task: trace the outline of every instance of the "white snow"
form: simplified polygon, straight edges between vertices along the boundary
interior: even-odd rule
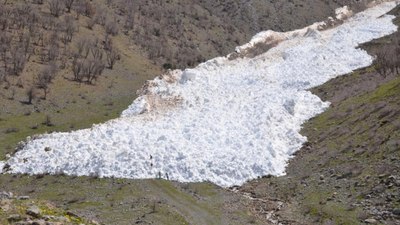
[[[348,73],[355,69],[371,65],[373,58],[364,51],[356,48],[357,44],[393,33],[397,28],[392,22],[393,16],[380,17],[395,6],[393,2],[384,3],[352,17],[342,25],[320,32],[310,27],[289,35],[270,32],[286,38],[278,46],[253,59],[244,58],[230,61],[225,57],[215,58],[193,69],[172,71],[148,83],[141,91],[142,95],[117,119],[87,129],[66,133],[46,134],[36,139],[28,139],[26,146],[5,162],[11,167],[10,173],[39,174],[43,173],[77,175],[96,175],[102,177],[143,178],[155,178],[160,171],[164,178],[167,172],[170,179],[186,182],[210,181],[222,186],[240,185],[246,181],[266,174],[283,175],[287,161],[295,151],[299,150],[307,138],[298,134],[302,123],[326,109],[330,105],[306,90],[337,76]]]
[[[264,31],[259,33],[252,37],[252,39],[247,43],[241,46],[236,47],[235,52],[240,53],[244,53],[248,50],[254,47],[259,43],[272,44],[276,44],[281,42],[285,40],[292,39],[298,36],[304,36],[310,30],[322,30],[326,26],[326,22],[316,22],[310,26],[292,31],[286,32],[278,32],[270,30]],[[338,20],[344,20],[352,15],[353,12],[347,7],[349,6],[345,6],[335,10],[336,18]],[[332,22],[335,20],[331,17],[327,19]]]
[[[1,161],[0,162],[0,173],[4,172],[3,171],[4,165],[5,167],[5,162]]]
[[[351,16],[352,15],[352,11],[350,10],[348,6],[344,6],[344,7],[339,8],[335,10],[336,18],[339,20],[343,20]]]

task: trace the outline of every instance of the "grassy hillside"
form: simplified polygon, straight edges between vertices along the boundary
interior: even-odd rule
[[[374,65],[334,79],[311,91],[325,100],[331,101],[332,105],[327,111],[312,119],[304,125],[302,132],[309,140],[290,162],[286,176],[277,178],[271,177],[251,182],[243,186],[241,190],[259,200],[264,200],[273,204],[280,201],[283,205],[279,210],[275,208],[270,209],[278,220],[287,221],[291,224],[398,224],[400,219],[400,158],[400,76],[396,73],[391,73],[383,76],[377,72],[378,64]],[[399,32],[390,36],[376,40],[362,46],[372,54],[376,53],[389,46],[390,50],[396,48]],[[263,207],[260,201],[255,200],[250,208]],[[398,16],[400,8],[396,8],[392,13]],[[263,212],[257,211],[258,215],[262,218]]]

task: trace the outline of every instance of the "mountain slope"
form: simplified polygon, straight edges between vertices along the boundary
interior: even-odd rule
[[[353,211],[345,212],[340,202],[335,200],[335,204],[328,204],[326,208],[319,205],[320,199],[327,200],[324,187],[319,188],[315,183],[320,183],[320,176],[314,174],[323,173],[327,171],[315,171],[319,163],[326,158],[312,154],[318,148],[314,148],[311,154],[313,168],[305,171],[306,176],[313,175],[310,179],[305,181],[307,185],[311,185],[318,190],[323,190],[324,193],[313,196],[313,192],[309,192],[309,199],[308,206],[296,208],[301,202],[301,194],[295,194],[292,190],[299,190],[299,193],[304,193],[301,189],[293,189],[298,185],[304,185],[300,179],[301,175],[296,176],[293,183],[285,183],[288,177],[284,177],[281,181],[274,182],[274,178],[256,180],[258,186],[249,188],[248,193],[254,192],[256,198],[263,196],[270,190],[276,192],[265,198],[254,199],[231,193],[209,184],[172,184],[166,181],[156,181],[162,189],[151,189],[152,182],[111,179],[80,178],[59,176],[39,176],[35,177],[3,175],[0,178],[0,189],[12,191],[21,194],[27,194],[35,198],[51,200],[61,207],[90,218],[97,218],[107,224],[114,223],[117,219],[119,224],[131,224],[132,222],[174,224],[178,221],[191,221],[191,217],[185,214],[186,206],[176,204],[170,196],[163,196],[164,190],[178,199],[183,198],[187,199],[181,202],[199,202],[219,217],[225,224],[260,224],[267,223],[266,216],[261,210],[275,210],[281,207],[281,202],[286,202],[290,207],[282,213],[286,222],[310,224],[313,222],[320,225],[324,221],[328,224],[332,224],[333,219],[338,220],[349,217],[348,223],[358,223],[373,216],[360,213],[360,217]],[[321,91],[328,94],[336,88],[331,82],[321,87]],[[365,79],[354,80],[352,75],[350,80],[345,77],[336,79],[336,81],[343,79],[346,84],[356,84]],[[386,99],[382,97],[395,88],[382,88],[375,96],[381,96],[381,101]],[[251,205],[263,201],[262,206],[252,207],[248,209],[242,208],[244,204]],[[382,174],[382,183],[394,184],[389,177]],[[325,124],[322,130],[334,128],[335,124],[332,118],[332,124]],[[310,126],[309,135],[317,136],[319,132],[315,132]],[[304,168],[293,168],[291,173],[295,174]],[[373,174],[373,182],[381,180],[377,174]],[[374,120],[367,120],[368,126],[373,126]],[[335,94],[337,100],[342,98],[341,94]],[[396,160],[398,151],[394,150],[393,155]],[[380,162],[379,158],[368,162]],[[389,129],[394,135],[396,130],[392,130],[389,125]],[[354,93],[366,94],[362,90]],[[398,101],[391,97],[396,106]],[[253,212],[257,215],[258,219],[252,216]],[[332,193],[330,189],[326,189],[328,194]],[[327,98],[334,102],[336,98]],[[399,117],[394,117],[393,121],[397,121]],[[0,218],[6,215],[0,212]],[[391,217],[394,211],[390,208]],[[390,161],[389,165],[397,165]],[[153,205],[157,207],[153,213]],[[393,189],[385,192],[398,191]],[[327,94],[320,94],[322,98]],[[399,173],[393,170],[393,174]],[[393,206],[398,207],[397,202]],[[314,220],[308,220],[310,216]],[[396,217],[392,221],[397,222]],[[376,46],[380,46],[379,41]],[[393,106],[391,102],[389,108]],[[324,175],[324,180],[328,177]],[[278,197],[281,201],[276,201]],[[306,218],[303,217],[306,212]]]
[[[328,105],[305,89],[321,84],[332,78],[370,64],[372,59],[365,51],[356,50],[357,44],[390,34],[398,28],[392,23],[393,16],[381,16],[396,5],[392,2],[378,5],[354,16],[339,26],[318,32],[316,25],[288,33],[275,33],[272,38],[279,35],[284,37],[280,44],[263,54],[251,59],[243,58],[232,60],[225,56],[210,60],[192,69],[171,71],[149,82],[144,92],[119,118],[87,129],[68,133],[54,133],[30,139],[6,162],[6,172],[15,173],[41,174],[45,173],[70,175],[129,178],[139,179],[161,177],[182,182],[196,182],[209,181],[224,187],[241,184],[248,180],[267,174],[280,175],[284,173],[285,163],[291,154],[300,148],[305,139],[298,132],[302,123],[324,110]]]
[[[345,76],[336,78],[312,90],[323,99],[332,102],[332,106],[325,112],[305,123],[302,133],[308,137],[308,141],[290,162],[285,177],[259,179],[246,185],[240,189],[257,199],[265,199],[273,203],[284,202],[285,206],[279,210],[269,209],[277,213],[278,220],[288,221],[292,224],[360,224],[369,223],[396,224],[400,221],[399,210],[400,172],[400,132],[400,76],[396,73],[391,73],[385,77],[379,74],[376,69],[380,65],[376,64]],[[388,46],[396,49],[399,32],[390,36],[376,40],[362,46],[371,54],[375,54]],[[252,208],[261,207],[255,199]],[[398,7],[390,13],[398,15]],[[264,215],[258,211],[260,217]]]
[[[68,1],[73,3],[70,11],[63,5],[64,1],[55,0],[35,1],[1,1],[0,17],[2,31],[0,41],[2,52],[0,65],[0,158],[13,151],[19,142],[32,135],[55,131],[67,131],[82,128],[117,117],[136,96],[136,92],[146,80],[151,79],[162,72],[163,68],[193,66],[205,60],[232,52],[235,46],[245,43],[256,33],[265,29],[289,30],[305,26],[334,14],[336,8],[349,2],[346,1],[300,0],[287,2],[283,0],[268,2],[258,0],[246,1],[162,1],[107,1],[103,0],[95,1],[82,0]],[[72,70],[77,51],[83,42],[96,47],[93,52],[102,54],[103,72],[89,83],[84,79],[76,79]],[[106,61],[107,45],[110,41],[119,54],[119,59],[111,69]],[[80,55],[76,61],[89,65],[96,61],[89,51],[87,59]],[[16,72],[13,68],[13,61],[19,64]],[[39,79],[47,76],[52,70],[51,79]],[[50,8],[50,3],[60,7]]]

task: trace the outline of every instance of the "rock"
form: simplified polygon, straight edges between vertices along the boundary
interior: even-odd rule
[[[100,225],[100,223],[94,220],[91,220],[90,222],[95,225]]]
[[[32,225],[32,221],[20,221],[14,224],[15,225]]]
[[[57,216],[53,218],[55,220],[61,222],[68,222],[69,220],[65,217],[61,216]]]
[[[16,222],[22,220],[22,219],[21,215],[17,214],[13,214],[11,215],[6,219],[10,222]]]
[[[31,225],[46,225],[47,224],[46,221],[42,220],[34,220],[36,221],[32,221]]]
[[[319,179],[322,180],[324,180],[325,179],[324,175],[321,174]]]
[[[364,220],[365,223],[370,224],[376,224],[379,222],[375,219],[371,218]]]
[[[73,212],[69,211],[68,211],[65,213],[69,216],[74,217],[80,217],[78,215]]]
[[[394,215],[400,216],[400,208],[395,208],[397,209],[393,209],[392,212]]]
[[[7,212],[11,210],[11,208],[10,204],[6,203],[8,204],[3,204],[0,206],[0,210],[4,212]]]
[[[386,174],[381,174],[377,176],[381,179],[382,179],[386,177],[387,176],[389,175]]]
[[[31,198],[28,196],[18,196],[17,199],[20,200],[28,200]]]
[[[35,205],[34,205],[30,207],[26,210],[26,214],[28,214],[29,215],[37,218],[40,217],[41,211],[39,207]]]
[[[6,192],[2,191],[4,192],[0,192],[0,199],[11,199],[13,196],[14,195],[10,192]]]
[[[45,221],[54,220],[55,217],[50,215],[46,215],[42,217]]]

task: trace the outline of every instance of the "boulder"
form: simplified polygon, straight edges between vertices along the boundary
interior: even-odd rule
[[[192,81],[195,80],[196,76],[196,74],[190,70],[185,70],[182,74],[181,78],[179,82],[182,84],[184,84],[188,82],[188,81]]]
[[[379,222],[375,219],[371,218],[364,220],[365,223],[370,224],[376,224]]]
[[[35,205],[32,206],[31,206],[26,210],[26,214],[27,214],[36,218],[40,217],[41,211],[39,207]]]

